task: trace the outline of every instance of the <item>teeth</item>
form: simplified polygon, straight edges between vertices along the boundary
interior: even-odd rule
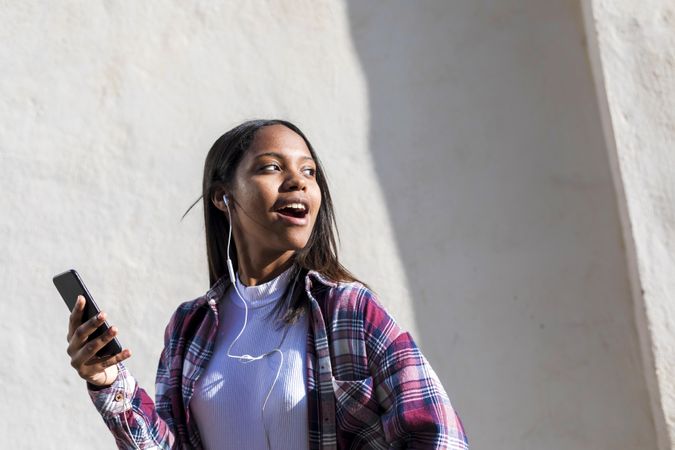
[[[282,209],[287,208],[300,209],[304,211],[306,209],[304,205],[300,203],[293,203],[291,204],[286,205],[283,207],[279,209]]]

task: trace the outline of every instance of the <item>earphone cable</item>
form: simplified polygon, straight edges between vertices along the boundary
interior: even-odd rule
[[[264,419],[264,414],[265,408],[278,379],[284,362],[284,355],[280,348],[281,348],[285,340],[289,327],[286,326],[280,343],[277,348],[256,357],[247,354],[243,355],[232,355],[231,350],[235,343],[243,333],[247,325],[248,313],[248,308],[247,303],[237,288],[237,281],[230,256],[230,247],[232,231],[232,224],[230,211],[226,195],[222,196],[227,210],[229,224],[227,250],[227,267],[233,289],[244,305],[245,312],[243,326],[238,334],[229,346],[227,352],[227,356],[238,360],[243,363],[248,363],[259,360],[276,352],[280,354],[280,362],[273,382],[267,394],[261,410],[261,421],[265,432],[265,436],[268,450],[271,449],[271,445],[269,435],[269,431]],[[301,271],[298,271],[291,283],[290,298],[292,299],[296,282]]]

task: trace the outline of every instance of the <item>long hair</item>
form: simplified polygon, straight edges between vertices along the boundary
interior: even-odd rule
[[[277,304],[272,313],[282,316],[283,323],[292,323],[303,314],[309,304],[304,291],[304,275],[310,270],[317,271],[330,280],[337,282],[343,281],[364,283],[357,279],[339,262],[336,238],[339,240],[334,210],[324,170],[312,145],[302,131],[292,123],[284,120],[274,119],[272,120],[253,120],[247,121],[233,128],[217,139],[209,151],[205,160],[201,199],[203,203],[207,254],[210,283],[212,287],[219,278],[228,275],[226,263],[227,257],[227,237],[230,224],[225,213],[217,208],[212,201],[217,192],[224,189],[228,192],[236,170],[245,153],[250,147],[257,131],[263,127],[273,125],[282,125],[290,129],[303,138],[316,165],[316,180],[321,192],[321,203],[313,229],[305,247],[295,252],[293,259],[292,278],[298,282],[289,283],[289,289],[293,289],[293,297]],[[233,250],[230,255],[235,273],[238,268],[236,244],[232,241]],[[200,200],[198,198],[184,215]]]

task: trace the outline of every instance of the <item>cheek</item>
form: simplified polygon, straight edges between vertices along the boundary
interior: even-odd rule
[[[239,197],[238,201],[240,205],[245,211],[247,214],[255,216],[261,216],[266,214],[266,211],[271,200],[270,199],[267,190],[263,189],[259,186],[253,186],[249,185],[244,188],[239,190]]]
[[[320,188],[317,183],[314,186],[314,195],[312,195],[313,199],[314,199],[313,206],[312,206],[314,211],[316,211],[315,217],[318,217],[318,212],[319,212],[322,205],[322,196]]]

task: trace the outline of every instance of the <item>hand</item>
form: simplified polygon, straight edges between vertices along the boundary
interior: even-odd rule
[[[107,386],[112,384],[118,376],[117,364],[131,356],[130,349],[125,349],[113,356],[97,357],[95,354],[117,335],[117,327],[110,327],[105,333],[89,342],[87,342],[88,337],[105,322],[105,313],[101,312],[80,325],[85,304],[85,298],[79,295],[69,320],[69,328],[67,336],[68,344],[67,352],[71,359],[71,366],[77,371],[79,376],[90,383],[99,386]]]

